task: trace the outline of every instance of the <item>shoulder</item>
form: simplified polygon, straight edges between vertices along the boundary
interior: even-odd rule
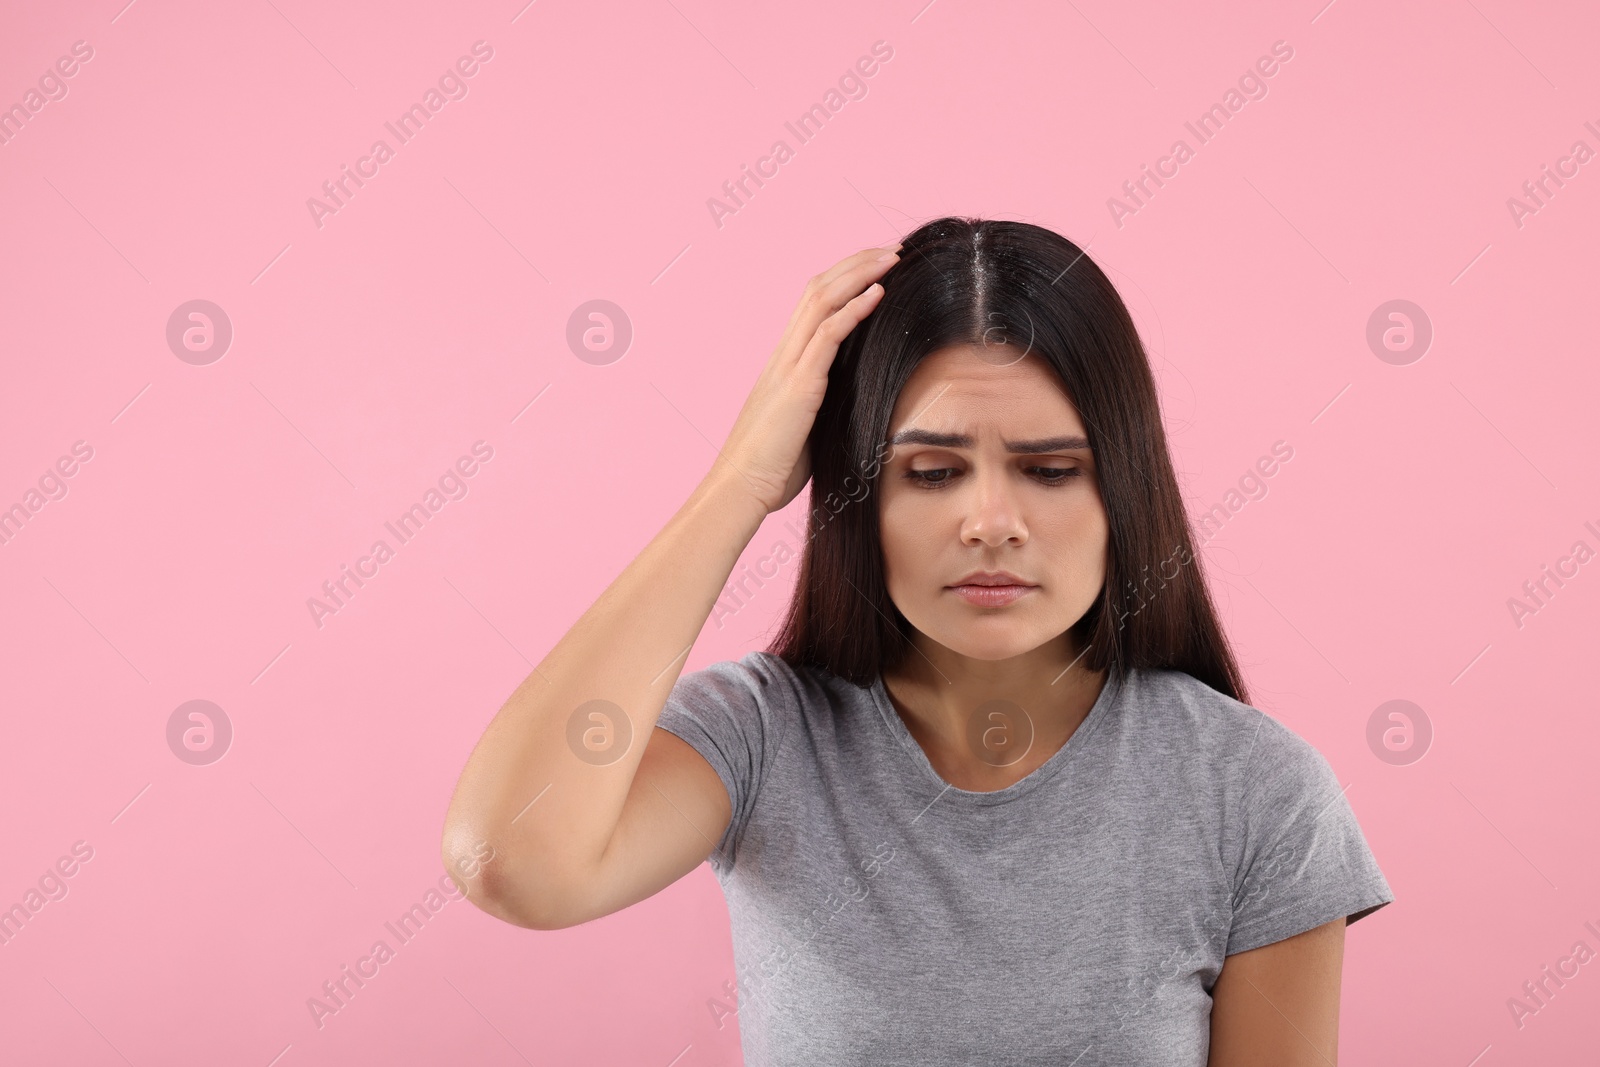
[[[1324,781],[1333,774],[1322,754],[1308,741],[1273,716],[1214,689],[1189,674],[1176,670],[1140,668],[1130,674],[1124,717],[1148,744],[1203,758],[1211,766],[1226,770],[1228,778],[1244,784],[1266,775],[1277,780]]]
[[[845,697],[843,687],[856,688],[821,668],[807,666],[793,667],[776,654],[758,650],[747,652],[738,658],[715,661],[697,670],[680,675],[668,703],[702,703],[708,698],[733,708],[754,708],[764,717],[777,715],[786,719],[797,713],[810,713],[828,709]]]
[[[839,681],[829,674],[812,667],[794,668],[776,654],[758,650],[747,652],[738,658],[715,661],[695,671],[682,674],[680,682],[691,679],[711,681],[742,686],[754,694],[767,698],[787,699],[806,689],[818,688],[830,681]]]
[[[1215,689],[1189,674],[1177,670],[1153,668],[1139,668],[1129,673],[1130,697],[1142,710],[1150,709],[1167,721],[1191,724],[1200,729],[1225,730],[1255,727],[1262,712]]]
[[[1229,757],[1237,757],[1241,772],[1255,743],[1271,721],[1266,714],[1211,687],[1185,672],[1167,669],[1141,668],[1131,671],[1125,680],[1127,691],[1122,699],[1123,717],[1130,731],[1139,734],[1145,743],[1201,755],[1212,761],[1231,762]]]

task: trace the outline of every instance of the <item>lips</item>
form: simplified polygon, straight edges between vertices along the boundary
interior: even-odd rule
[[[993,571],[991,572],[974,572],[953,584],[952,588],[958,588],[964,586],[983,586],[990,587],[1007,586],[1034,587],[1032,583],[1021,577],[1006,571]]]
[[[965,577],[957,584],[949,587],[951,591],[973,605],[981,607],[1001,607],[1011,604],[1036,590],[1037,586],[1010,572],[996,571],[992,572],[976,572]]]
[[[1013,585],[996,586],[962,585],[951,588],[952,592],[975,606],[984,607],[1004,607],[1035,591],[1037,587]]]

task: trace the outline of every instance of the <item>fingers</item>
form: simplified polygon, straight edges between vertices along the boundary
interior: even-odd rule
[[[843,274],[862,264],[873,262],[883,255],[890,252],[898,253],[902,243],[897,242],[892,245],[865,249],[845,258],[815,277],[813,281],[824,287]]]
[[[866,285],[880,277],[898,261],[898,253],[889,249],[869,249],[849,257],[833,268],[807,283],[806,295],[809,300],[822,308],[823,316],[831,314],[864,289]]]
[[[829,294],[842,277],[854,273],[859,274],[885,254],[898,251],[901,246],[898,242],[890,246],[864,249],[841,260],[826,270],[807,280],[800,303],[791,321],[791,325],[802,317],[807,311],[812,298]],[[864,288],[867,278],[863,277],[860,282],[825,309],[824,315],[834,310],[847,299]]]
[[[800,355],[797,370],[805,370],[818,363],[818,370],[831,363],[841,342],[877,305],[884,291],[880,283],[874,282],[861,293],[849,300],[819,323]]]
[[[898,261],[898,256],[883,249],[868,249],[847,258],[830,270],[810,280],[792,318],[786,337],[786,354],[797,359],[821,323],[863,292],[868,285],[877,281]]]

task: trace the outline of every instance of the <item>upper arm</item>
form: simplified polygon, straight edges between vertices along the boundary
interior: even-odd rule
[[[749,820],[762,784],[780,748],[780,723],[788,721],[800,708],[794,677],[780,658],[754,651],[737,661],[721,661],[679,677],[659,712],[610,838],[599,859],[574,883],[562,889],[556,906],[541,917],[542,924],[570,926],[617,911],[653,895],[709,859],[719,876],[731,871],[740,833]]]
[[[726,788],[707,760],[684,740],[661,728],[653,728],[613,834],[596,867],[544,927],[555,928],[570,926],[608,915],[647,898],[681,878],[707,859],[730,822],[733,809]]]
[[[1226,957],[1213,991],[1208,1067],[1330,1067],[1337,1063],[1338,1013],[1346,920],[1342,917],[1285,939]]]

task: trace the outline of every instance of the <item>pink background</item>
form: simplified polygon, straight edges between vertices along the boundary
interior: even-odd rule
[[[1033,220],[1088,246],[1130,303],[1151,352],[1186,497],[1197,520],[1281,439],[1294,455],[1205,547],[1205,561],[1257,704],[1312,741],[1335,766],[1398,901],[1350,930],[1340,1043],[1347,1063],[1552,1064],[1595,1055],[1600,963],[1589,963],[1519,1028],[1506,1003],[1600,925],[1593,674],[1600,563],[1589,562],[1519,628],[1507,601],[1580,540],[1600,551],[1593,314],[1600,162],[1592,161],[1519,227],[1506,202],[1600,125],[1592,8],[1508,3],[1173,5],[1161,14],[1098,0],[1073,5],[636,3],[619,12],[555,1],[409,5],[111,3],[11,6],[0,17],[0,107],[19,101],[81,39],[94,54],[0,151],[4,387],[0,389],[0,508],[20,503],[80,440],[93,454],[0,550],[3,605],[0,907],[19,902],[77,841],[94,852],[0,952],[1,1060],[29,1064],[739,1063],[737,1026],[718,1029],[706,1004],[733,975],[725,905],[708,867],[625,912],[560,933],[519,930],[455,901],[403,946],[384,928],[436,884],[443,810],[468,752],[503,699],[674,511],[707,469],[809,275],[944,213]],[[449,504],[319,628],[306,603],[359,557],[478,440],[494,450]],[[765,646],[794,567],[720,626],[709,622],[685,669]],[[165,338],[174,309],[198,298],[222,307],[235,334],[223,358],[199,366],[178,358]],[[1395,366],[1367,346],[1368,317],[1393,298],[1422,307],[1435,334],[1422,359]],[[167,745],[168,718],[197,698],[218,704],[234,730],[224,759],[191,766]],[[626,354],[603,366],[578,359],[565,338],[575,308],[612,300],[634,328]],[[1395,698],[1418,704],[1434,732],[1424,758],[1394,765],[1367,741],[1373,711]],[[1209,144],[1184,130],[1280,39],[1295,52]],[[408,144],[384,130],[480,39],[494,54]],[[809,144],[785,130],[881,39],[894,53]],[[381,137],[396,154],[320,228],[305,203]],[[305,1003],[383,937],[395,956],[319,1029]],[[783,138],[796,155],[719,228],[706,201]],[[1120,227],[1106,203],[1182,137],[1196,154]],[[805,497],[757,533],[745,562],[771,554]]]

